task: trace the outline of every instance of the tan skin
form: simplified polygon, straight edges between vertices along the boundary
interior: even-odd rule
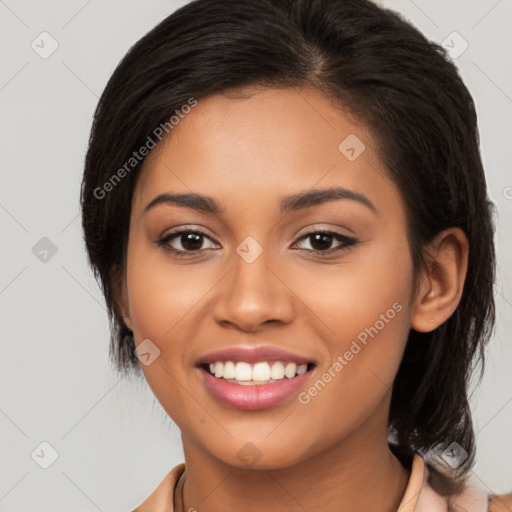
[[[465,235],[456,227],[440,234],[429,247],[430,277],[422,270],[416,295],[412,295],[414,280],[412,259],[407,239],[405,206],[395,185],[387,177],[370,132],[314,89],[250,89],[241,94],[224,94],[202,99],[148,158],[134,193],[125,273],[118,297],[127,326],[133,330],[136,345],[148,337],[162,352],[151,365],[141,367],[154,394],[181,430],[187,470],[183,488],[184,503],[176,496],[176,511],[194,508],[201,512],[314,510],[318,512],[377,510],[392,512],[398,508],[410,475],[390,451],[386,440],[392,384],[411,328],[428,333],[449,318],[459,303],[466,272],[468,247]],[[206,352],[234,346],[276,346],[307,357],[316,363],[308,387],[342,355],[361,331],[375,323],[395,302],[404,307],[307,406],[294,397],[277,406],[255,411],[238,410],[219,403],[205,387],[195,361]],[[365,195],[375,207],[375,211],[353,199],[332,200],[292,212],[280,213],[280,203],[285,196],[337,186]],[[157,195],[164,193],[198,193],[214,198],[224,210],[222,214],[207,213],[168,203],[144,210]],[[161,247],[157,242],[177,227],[203,230],[198,252],[178,257],[168,249],[187,250],[179,236]],[[359,241],[349,247],[332,237],[323,247],[343,249],[324,256],[312,239],[302,235],[324,229]],[[349,161],[337,147],[350,134],[356,134],[367,148],[355,161]],[[237,254],[236,247],[249,235],[263,247],[263,253],[250,265]],[[254,466],[248,468],[236,453],[250,441],[262,456]]]

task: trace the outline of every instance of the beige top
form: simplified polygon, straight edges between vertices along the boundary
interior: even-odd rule
[[[398,508],[397,512],[448,512],[448,504],[445,498],[435,492],[428,483],[428,469],[423,459],[419,454],[415,454],[412,461],[411,474],[404,495]],[[185,464],[181,463],[169,472],[164,479],[151,495],[137,508],[132,512],[174,512],[173,496],[176,486],[185,469]],[[452,507],[456,510],[462,510],[466,512],[487,512],[488,496],[485,492],[470,481],[463,493],[453,499]]]

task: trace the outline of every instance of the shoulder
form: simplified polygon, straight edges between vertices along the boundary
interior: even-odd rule
[[[512,492],[511,494],[493,495],[489,497],[488,512],[512,512]]]
[[[422,456],[416,452],[413,457],[410,467],[410,475],[408,485],[398,510],[400,512],[444,512],[453,511],[476,512],[502,512],[499,508],[494,511],[491,507],[488,494],[474,477],[468,478],[457,492],[447,492],[447,488],[443,489],[438,483],[449,477],[446,471],[426,463]],[[511,510],[503,509],[503,511],[512,512]]]
[[[434,490],[429,477],[429,469],[435,470],[430,464],[425,466],[425,476],[422,491],[425,495],[425,502],[430,503],[429,499],[432,499],[432,504],[437,503],[439,509],[426,506],[425,511],[430,510],[462,511],[467,512],[512,512],[512,494],[504,494],[500,495],[490,494],[483,488],[479,480],[475,475],[471,475],[467,478],[459,492],[452,495],[448,498],[439,494]],[[444,470],[443,472],[446,476],[450,476],[449,471]],[[416,512],[423,512],[421,505]],[[442,503],[445,502],[444,509]]]
[[[133,510],[132,512],[173,512],[174,506],[173,501],[175,488],[181,476],[185,470],[185,464],[181,463],[175,467],[166,475],[162,481],[145,501]]]
[[[450,501],[450,503],[455,510],[466,510],[469,512],[487,512],[489,498],[488,494],[479,484],[475,478],[469,478],[465,484],[460,494],[454,496]]]

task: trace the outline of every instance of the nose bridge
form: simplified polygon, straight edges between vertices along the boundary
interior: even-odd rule
[[[286,288],[274,274],[275,270],[270,269],[272,265],[270,251],[265,249],[252,237],[247,237],[238,245],[232,259],[232,270],[217,301],[214,314],[217,321],[232,323],[245,330],[254,330],[261,324],[272,320],[286,323],[290,321],[293,315],[293,307],[290,296]]]

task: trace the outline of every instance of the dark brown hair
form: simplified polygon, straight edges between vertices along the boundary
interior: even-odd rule
[[[483,350],[494,325],[493,289],[495,272],[492,207],[488,199],[479,148],[476,116],[473,99],[442,48],[433,43],[395,13],[365,0],[197,0],[177,10],[136,43],[118,66],[105,89],[95,113],[82,186],[83,229],[90,262],[102,285],[112,325],[111,353],[118,370],[140,370],[132,336],[115,307],[113,282],[122,274],[127,245],[132,194],[143,159],[106,193],[104,186],[158,127],[192,98],[198,101],[206,96],[249,85],[272,87],[313,87],[334,100],[372,130],[390,179],[399,187],[407,212],[410,245],[416,270],[424,263],[424,248],[443,228],[460,227],[468,237],[470,249],[467,276],[460,304],[452,316],[432,333],[410,332],[405,353],[394,384],[390,414],[390,430],[398,446],[424,453],[457,442],[470,455],[460,469],[461,476],[471,467],[474,455],[474,438],[468,396],[468,381],[477,361],[483,361]]]

